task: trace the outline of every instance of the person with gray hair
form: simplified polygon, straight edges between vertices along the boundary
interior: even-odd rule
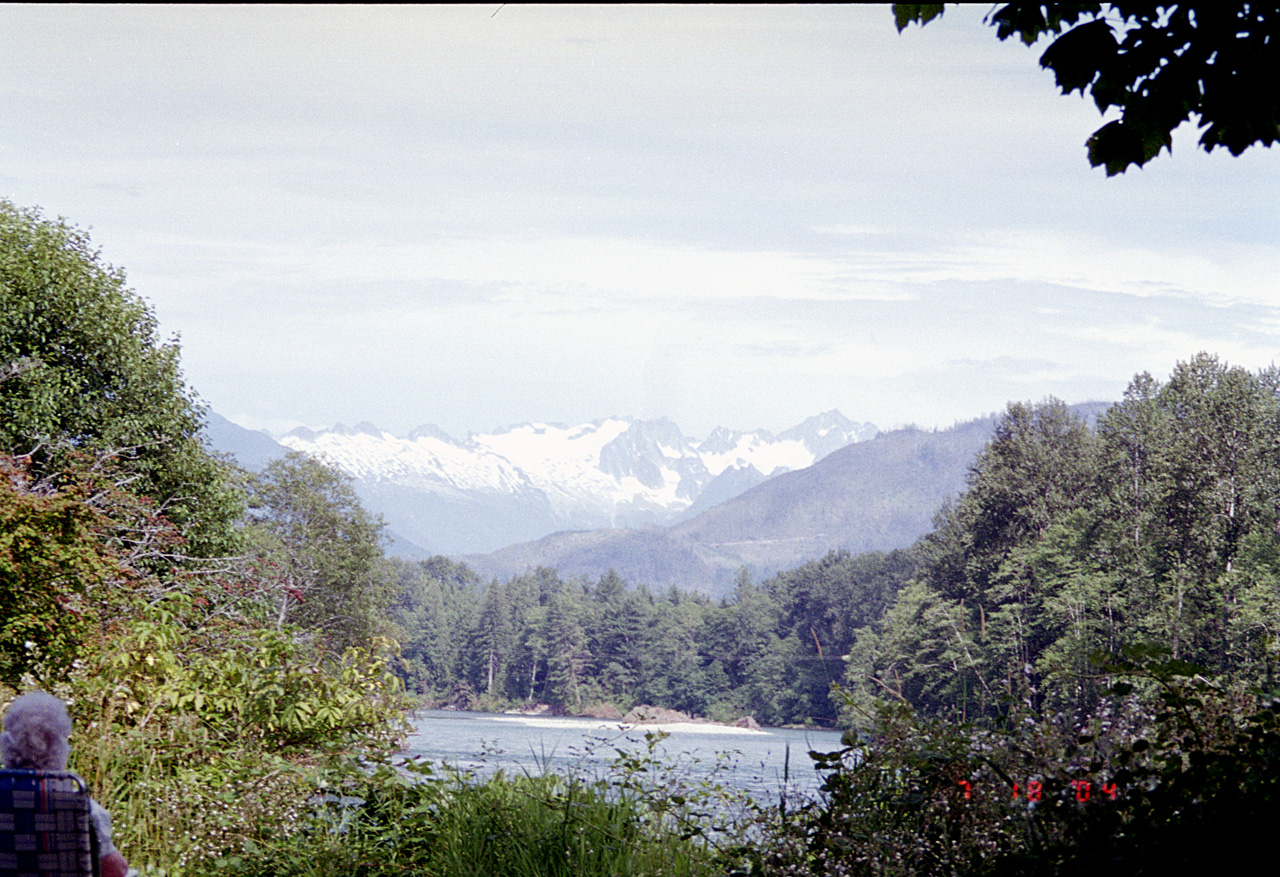
[[[73,724],[63,701],[43,691],[33,691],[15,698],[3,717],[3,731],[0,735],[0,760],[8,769],[51,770],[66,770],[70,752],[69,737]],[[102,877],[126,877],[137,872],[130,869],[125,859],[112,842],[110,814],[97,802],[91,799],[91,821],[98,838]]]

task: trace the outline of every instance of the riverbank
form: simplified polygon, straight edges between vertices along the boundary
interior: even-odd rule
[[[676,733],[739,735],[768,735],[768,731],[757,726],[751,727],[677,718],[658,719],[643,721],[633,721],[628,716],[620,720],[600,719],[588,716],[561,716],[515,712],[496,714],[467,711],[470,715],[485,716],[495,722],[509,721],[515,723],[525,723],[536,720],[538,727],[551,729],[560,728],[566,729],[592,727],[602,731],[620,731],[647,730]]]
[[[594,719],[618,723],[625,726],[651,726],[656,728],[665,726],[692,727],[705,726],[718,729],[740,729],[750,732],[760,732],[763,728],[754,716],[746,715],[729,722],[716,721],[706,717],[693,715],[677,710],[646,704],[633,706],[625,714],[616,706],[610,703],[591,704],[573,711],[543,703],[524,703],[515,705],[464,691],[445,701],[420,701],[416,709],[431,709],[540,717]]]
[[[785,787],[815,789],[819,780],[808,752],[837,752],[843,747],[838,732],[773,729],[754,730],[707,723],[672,723],[633,725],[601,719],[443,710],[425,710],[415,713],[403,755],[455,767],[482,779],[504,771],[507,775],[555,773],[578,776],[606,776],[622,752],[629,759],[651,759],[695,780],[693,784],[716,783],[734,787],[759,801],[773,801]]]

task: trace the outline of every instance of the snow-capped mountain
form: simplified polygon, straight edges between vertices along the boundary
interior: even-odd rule
[[[877,435],[874,425],[854,423],[833,410],[812,418],[776,437],[765,431],[743,432],[718,429],[702,442],[688,438],[668,419],[646,421],[615,417],[575,426],[533,423],[459,440],[432,426],[421,427],[402,438],[367,423],[318,431],[299,429],[279,439],[283,446],[318,456],[350,475],[368,508],[381,514],[398,535],[433,553],[483,552],[559,530],[665,524],[706,506],[698,498],[720,502],[778,473],[804,468],[839,447]]]

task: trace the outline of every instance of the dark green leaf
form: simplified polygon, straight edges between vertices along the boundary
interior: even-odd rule
[[[1125,125],[1122,119],[1108,123],[1096,131],[1086,142],[1090,164],[1095,167],[1105,166],[1107,175],[1112,176],[1122,173],[1132,164],[1140,166],[1146,162],[1143,137],[1140,133]]]
[[[1054,71],[1057,84],[1065,95],[1077,90],[1084,94],[1085,90],[1101,72],[1111,64],[1116,54],[1117,46],[1110,24],[1106,19],[1100,18],[1085,24],[1078,25],[1055,39],[1041,57],[1040,62],[1041,66]]]
[[[897,29],[900,33],[913,22],[918,23],[922,26],[944,14],[944,4],[893,4],[893,11]]]

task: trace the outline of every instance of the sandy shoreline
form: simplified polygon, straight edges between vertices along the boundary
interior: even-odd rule
[[[660,731],[670,733],[692,733],[742,735],[768,735],[769,731],[705,722],[674,722],[632,723],[595,719],[553,717],[513,714],[491,715],[489,720],[545,728],[581,728],[585,726],[593,727],[603,731]]]

